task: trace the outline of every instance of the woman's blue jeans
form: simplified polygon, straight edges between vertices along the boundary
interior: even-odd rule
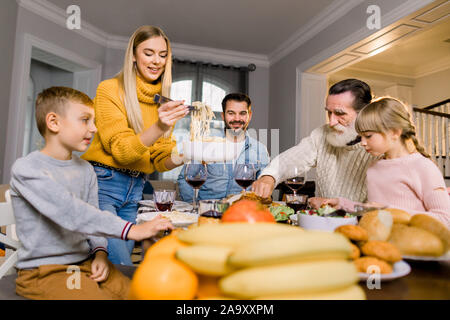
[[[138,201],[142,200],[144,183],[145,181],[143,177],[133,177],[122,172],[102,167],[94,166],[98,181],[99,205],[99,209],[110,211],[123,219],[130,222],[135,223],[138,209]],[[133,265],[131,256],[134,246],[134,240],[124,240],[112,238],[108,238],[108,258],[113,264]]]

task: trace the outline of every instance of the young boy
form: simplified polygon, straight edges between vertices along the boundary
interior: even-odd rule
[[[45,147],[17,160],[12,168],[11,195],[16,221],[16,231],[22,246],[18,252],[16,291],[19,295],[33,299],[123,299],[127,297],[130,280],[117,270],[107,259],[107,237],[112,237],[139,241],[151,237],[160,231],[173,228],[169,220],[159,217],[151,221],[138,225],[126,221],[107,211],[98,210],[98,193],[96,175],[91,165],[71,152],[85,152],[95,132],[93,102],[88,96],[74,89],[63,87],[52,87],[39,94],[36,103],[36,118],[38,130],[45,139]]]

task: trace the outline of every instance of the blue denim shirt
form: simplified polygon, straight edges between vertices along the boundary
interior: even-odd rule
[[[235,182],[233,173],[234,169],[234,164],[238,163],[249,163],[254,164],[257,171],[257,176],[258,178],[263,169],[267,166],[270,161],[266,146],[248,135],[246,135],[245,143],[242,151],[234,163],[213,163],[207,165],[208,174],[206,182],[200,187],[198,200],[213,199],[220,199],[232,194],[239,194],[243,189]],[[184,169],[184,165],[178,177],[178,184],[181,200],[188,202],[192,202],[194,190],[185,180]]]

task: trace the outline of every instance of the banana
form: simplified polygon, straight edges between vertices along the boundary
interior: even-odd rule
[[[228,263],[236,267],[250,267],[293,262],[310,260],[331,259],[346,259],[350,256],[351,250],[351,246],[349,240],[339,233],[312,231],[306,231],[301,233],[279,236],[246,243],[236,248],[235,252],[229,257]]]
[[[321,292],[307,293],[280,295],[273,296],[257,297],[256,300],[365,300],[366,298],[364,291],[360,286],[356,284],[342,289]]]
[[[175,257],[184,263],[194,271],[200,274],[212,276],[222,276],[228,274],[235,269],[229,266],[226,263],[228,257],[232,252],[232,248],[223,246],[205,245],[194,245],[192,246],[184,247],[177,250]]]
[[[219,282],[219,286],[222,293],[226,295],[239,298],[250,299],[262,296],[270,296],[306,293],[333,290],[346,287],[356,283],[359,279],[357,271],[353,263],[348,261],[340,260],[326,260],[324,261],[302,262],[242,269],[222,278]]]
[[[191,229],[184,230],[177,235],[179,240],[185,242],[192,244],[205,244],[229,246],[234,247],[253,240],[258,240],[273,236],[278,236],[292,234],[298,234],[304,232],[301,228],[294,226],[275,223],[221,223],[219,224],[203,224]]]

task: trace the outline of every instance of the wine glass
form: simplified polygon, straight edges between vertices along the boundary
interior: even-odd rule
[[[193,161],[185,165],[185,179],[188,184],[192,186],[194,190],[193,201],[193,212],[197,212],[198,206],[198,193],[199,189],[205,182],[207,178],[207,165],[200,162]]]
[[[285,181],[285,184],[292,190],[294,195],[296,195],[297,191],[305,184],[306,180],[306,170],[302,170],[301,168],[297,167],[293,167],[291,171],[290,177]]]
[[[156,189],[154,192],[153,197],[156,207],[158,211],[171,211],[176,196],[176,192],[177,191],[173,190]]]
[[[234,177],[237,184],[243,188],[243,191],[245,195],[246,190],[256,179],[256,173],[255,166],[252,164],[247,163],[245,164],[237,164],[234,171]]]

